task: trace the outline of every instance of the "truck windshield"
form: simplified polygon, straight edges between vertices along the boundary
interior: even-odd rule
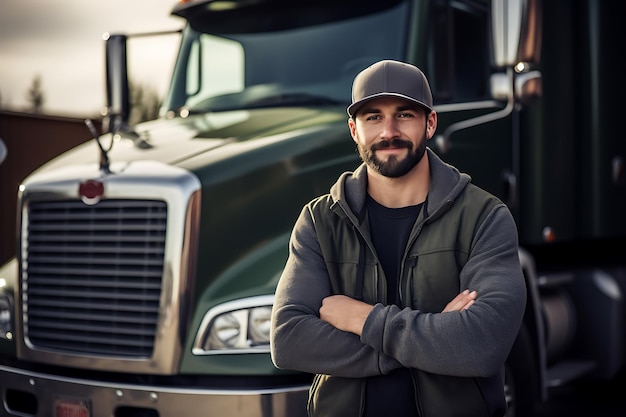
[[[409,6],[406,1],[388,9],[346,19],[269,31],[246,31],[242,33],[211,33],[189,26],[185,29],[171,87],[162,109],[162,114],[183,109],[192,113],[284,106],[347,105],[350,99],[352,80],[359,71],[381,59],[402,59],[405,53]],[[257,16],[264,24],[260,26],[272,27],[272,14]]]

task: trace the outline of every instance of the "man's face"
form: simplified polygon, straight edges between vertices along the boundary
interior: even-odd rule
[[[420,106],[400,98],[388,97],[382,97],[370,101],[362,107],[354,118],[349,121],[350,130],[353,138],[357,144],[360,156],[369,168],[387,177],[397,178],[403,176],[412,170],[422,159],[426,149],[426,142],[432,135],[436,126],[436,116],[433,111],[427,118],[424,109]]]

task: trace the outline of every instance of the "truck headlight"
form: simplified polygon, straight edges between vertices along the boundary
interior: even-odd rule
[[[194,343],[193,353],[197,355],[233,353],[269,352],[270,328],[271,311],[274,299],[273,295],[244,298],[216,306],[207,312],[204,317]]]
[[[11,340],[13,339],[13,329],[12,324],[13,320],[12,301],[12,297],[7,293],[1,290],[0,291],[0,339]]]

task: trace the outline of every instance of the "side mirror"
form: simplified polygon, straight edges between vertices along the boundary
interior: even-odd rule
[[[127,53],[126,49],[127,39],[127,35],[115,35],[105,34],[104,38],[106,42],[106,88],[107,100],[106,115],[109,120],[109,130],[114,131],[128,124],[130,113],[130,97],[128,80]]]
[[[499,100],[506,101],[513,95],[516,101],[527,104],[542,96],[542,77],[539,71],[534,70],[515,75],[513,84],[512,86],[508,75],[504,73],[493,73],[490,80],[490,87],[491,95],[494,99]]]
[[[541,15],[540,0],[492,0],[492,30],[493,60],[495,66],[501,68],[513,66],[520,62],[533,63],[538,63],[540,58],[541,30]]]
[[[7,155],[7,149],[2,139],[0,137],[0,163],[1,165]]]

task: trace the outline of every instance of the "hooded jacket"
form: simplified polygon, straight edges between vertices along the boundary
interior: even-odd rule
[[[366,377],[385,374],[402,367],[411,369],[417,408],[421,417],[442,416],[502,416],[506,411],[503,388],[503,366],[521,325],[526,301],[526,291],[518,256],[517,228],[509,210],[500,200],[472,184],[469,176],[446,164],[428,148],[432,184],[427,199],[410,235],[400,271],[399,286],[401,305],[386,305],[387,282],[371,241],[365,204],[367,192],[367,172],[364,164],[353,172],[343,173],[328,193],[312,201],[304,207],[294,227],[290,241],[288,259],[277,288],[272,318],[271,353],[276,367],[316,374],[310,390],[308,408],[310,416],[359,416],[363,415]],[[361,336],[339,330],[318,318],[322,299],[332,294],[343,294],[374,305],[365,323]],[[477,290],[478,298],[470,308],[462,312],[441,313],[446,304],[464,289]]]

